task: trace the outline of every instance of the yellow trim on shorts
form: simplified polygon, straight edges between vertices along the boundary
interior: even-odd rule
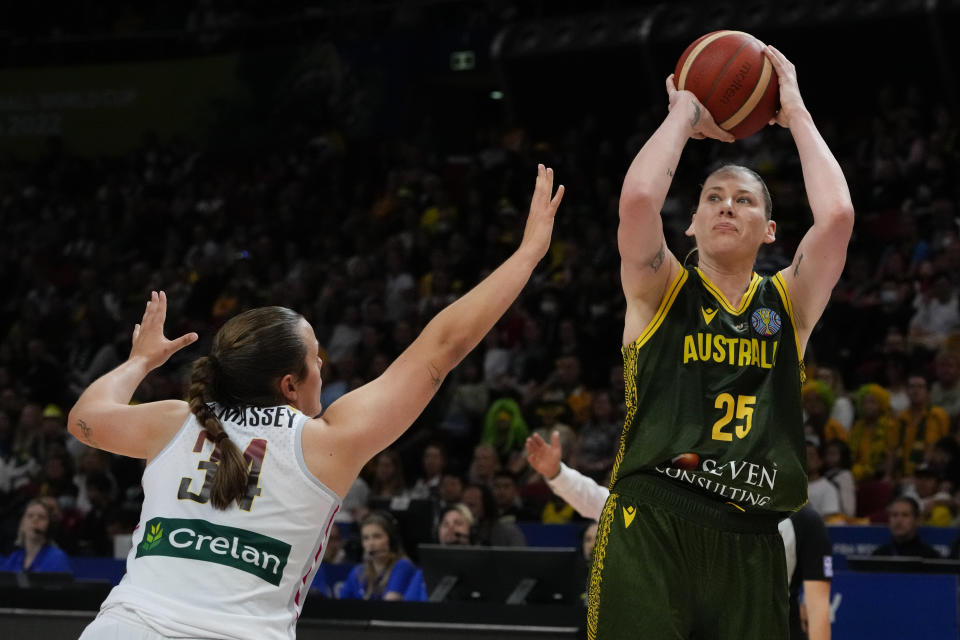
[[[587,640],[596,640],[602,579],[607,545],[612,524],[615,517],[618,498],[618,494],[612,493],[607,499],[599,521],[596,544],[594,548],[589,586],[587,598]]]
[[[688,276],[688,271],[681,265],[677,275],[669,287],[667,293],[663,298],[659,307],[653,318],[641,334],[632,344],[633,348],[640,349],[652,336],[662,324],[665,317],[671,307]]]

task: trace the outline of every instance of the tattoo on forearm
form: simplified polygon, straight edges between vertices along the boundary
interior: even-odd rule
[[[78,422],[79,427],[85,441],[91,446],[98,447],[97,443],[92,436],[92,429],[86,424],[84,420],[80,419]]]
[[[701,114],[701,107],[697,104],[693,104],[695,110],[694,114],[691,119],[691,123],[690,124],[692,128],[696,126],[700,120]]]
[[[443,380],[443,377],[440,371],[434,364],[430,363],[429,366],[429,370],[432,382],[435,388],[439,388]]]
[[[668,168],[666,172],[669,177],[674,177],[674,171]]]
[[[662,265],[664,260],[665,254],[665,243],[662,242],[660,247],[657,253],[651,262],[650,266],[654,272],[657,272]]]
[[[793,272],[794,277],[797,277],[798,275],[800,264],[803,258],[803,254],[801,253],[798,257],[794,270],[794,274]]]

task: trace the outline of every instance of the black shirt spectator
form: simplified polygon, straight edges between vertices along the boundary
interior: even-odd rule
[[[922,541],[917,534],[920,510],[918,504],[913,498],[901,497],[892,501],[888,508],[889,526],[892,538],[891,542],[877,548],[872,554],[878,556],[905,556],[938,559],[942,557],[934,548]]]

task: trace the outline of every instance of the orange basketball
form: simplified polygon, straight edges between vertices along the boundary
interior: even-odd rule
[[[770,61],[763,53],[763,43],[748,33],[725,30],[706,34],[690,44],[681,56],[676,66],[674,79],[678,89],[691,91],[709,111],[718,125],[740,140],[762,129],[775,115],[779,107],[779,85],[777,75]]]
[[[673,467],[685,470],[697,470],[700,460],[699,456],[695,453],[683,453],[672,458],[671,461]]]

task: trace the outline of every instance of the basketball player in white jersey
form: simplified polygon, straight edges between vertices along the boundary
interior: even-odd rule
[[[283,307],[258,308],[235,316],[216,333],[210,354],[195,361],[187,402],[172,400],[130,405],[130,398],[145,376],[198,337],[194,332],[170,341],[163,336],[166,294],[153,292],[141,323],[135,326],[129,360],[89,385],[69,414],[69,431],[92,447],[148,461],[142,480],[145,497],[123,581],[108,595],[96,620],[83,632],[82,640],[184,638],[292,639],[306,593],[318,568],[332,520],[363,465],[410,426],[436,392],[447,373],[474,348],[516,298],[550,245],[554,216],[564,192],[562,185],[553,196],[553,172],[541,164],[520,247],[481,283],[438,314],[380,377],[340,398],[320,416],[321,386],[318,342],[308,321]]]

